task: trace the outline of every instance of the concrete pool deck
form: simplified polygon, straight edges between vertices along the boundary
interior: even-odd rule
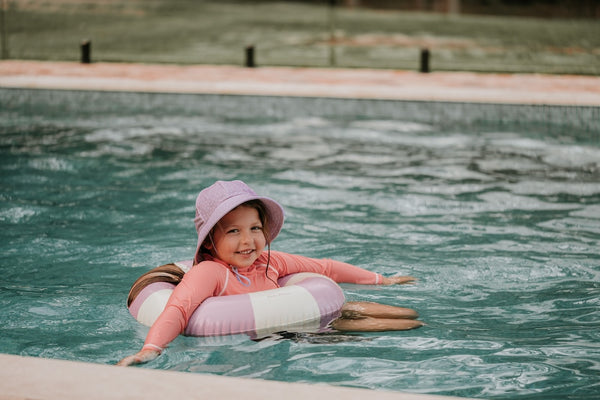
[[[347,98],[488,103],[581,106],[600,106],[600,77],[592,76],[522,74],[490,74],[463,72],[435,72],[426,74],[410,71],[393,70],[274,67],[249,68],[230,66],[196,65],[192,66],[107,63],[84,64],[73,62],[54,62],[9,60],[0,62],[0,88],[55,89],[172,93],[189,93]]]
[[[157,370],[129,367],[128,368],[105,365],[0,354],[0,400],[136,400],[207,399],[230,400],[302,400],[333,399],[356,400],[372,399],[379,400],[450,400],[459,398],[339,387],[321,384],[313,385],[227,377],[211,375]]]

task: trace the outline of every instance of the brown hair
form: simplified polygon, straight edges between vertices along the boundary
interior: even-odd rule
[[[129,307],[142,290],[150,284],[158,282],[168,282],[177,285],[182,279],[184,275],[184,271],[174,264],[167,264],[155,268],[145,273],[136,280],[133,284],[128,295],[127,306]]]

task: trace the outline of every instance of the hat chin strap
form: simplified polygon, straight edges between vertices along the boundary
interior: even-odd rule
[[[248,287],[251,285],[251,280],[247,277],[239,273],[238,268],[234,266],[230,265],[231,268],[233,272],[237,279],[243,286]]]
[[[236,278],[243,286],[248,287],[251,285],[251,280],[247,277],[241,274],[236,266],[230,265],[231,268]],[[276,287],[279,287],[279,284],[275,281],[272,280],[268,275],[271,254],[270,253],[270,244],[271,243],[267,244],[267,259],[265,272],[265,276],[274,283],[275,283]]]

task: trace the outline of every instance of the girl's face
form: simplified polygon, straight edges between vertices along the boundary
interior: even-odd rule
[[[209,248],[215,257],[231,265],[241,268],[246,268],[251,266],[261,254],[266,245],[266,241],[261,221],[257,210],[251,207],[242,205],[231,211],[220,220],[215,227],[213,234],[213,243],[209,243]]]

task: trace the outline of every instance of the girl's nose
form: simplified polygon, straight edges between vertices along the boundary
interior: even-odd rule
[[[241,238],[241,242],[244,243],[249,243],[251,239],[251,236],[249,232],[242,232]]]

